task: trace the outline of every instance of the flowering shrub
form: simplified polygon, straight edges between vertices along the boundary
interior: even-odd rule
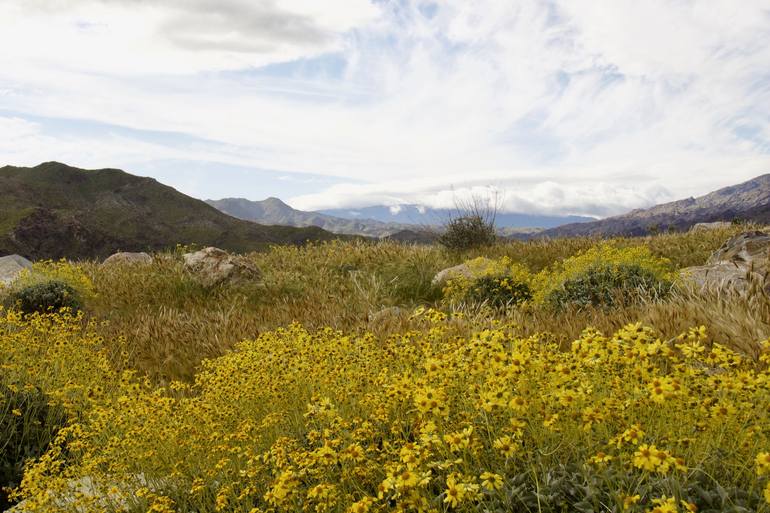
[[[0,388],[0,439],[3,443],[0,447],[0,507],[4,510],[10,505],[6,491],[20,484],[23,473],[24,464],[28,459],[40,457],[46,450],[65,420],[65,416],[59,408],[49,405],[49,398],[36,387],[28,385],[22,388],[12,384],[1,383]]]
[[[603,306],[608,307],[635,302],[642,298],[650,298],[655,299],[663,297],[670,291],[674,278],[673,268],[668,260],[655,256],[644,246],[622,248],[605,243],[569,258],[540,273],[536,278],[538,301],[557,308],[568,306],[584,307],[589,306]]]
[[[766,511],[770,468],[770,387],[770,344],[766,344],[759,366],[718,344],[707,344],[703,330],[695,329],[670,342],[659,340],[651,329],[632,324],[609,337],[589,329],[564,352],[542,336],[518,337],[515,328],[501,324],[462,336],[441,312],[422,310],[427,330],[401,333],[383,341],[370,335],[352,336],[330,329],[310,331],[296,325],[266,333],[205,364],[192,385],[173,383],[167,389],[103,372],[97,358],[87,365],[70,359],[60,363],[82,387],[98,376],[106,391],[82,407],[83,415],[62,430],[49,452],[26,471],[20,494],[29,512],[78,511],[228,512],[507,511],[727,511]],[[51,328],[41,327],[71,333],[63,339],[92,349],[94,341],[69,320]],[[2,337],[17,337],[17,331],[34,335],[39,330],[12,318]],[[32,365],[31,355],[19,354],[14,361]],[[48,386],[66,386],[48,373]]]
[[[512,262],[510,258],[504,257],[498,260],[491,260],[481,257],[465,262],[471,276],[459,275],[449,279],[444,289],[444,297],[446,302],[455,303],[484,303],[493,307],[515,306],[532,299],[531,275],[525,267]]]
[[[64,260],[54,261],[36,261],[31,268],[23,270],[17,279],[9,286],[4,288],[0,287],[0,291],[6,298],[5,302],[12,305],[20,302],[22,310],[28,313],[34,312],[45,313],[49,311],[56,311],[62,308],[68,308],[75,312],[81,308],[83,300],[89,300],[94,298],[96,293],[93,283],[84,270],[82,266]]]
[[[75,316],[68,313],[23,315],[19,312],[3,310],[0,306],[0,486],[6,487],[20,484],[23,464],[29,459],[41,456],[59,433],[62,427],[90,411],[92,405],[102,397],[117,380],[103,351],[101,337],[97,336],[94,324],[84,324],[81,315]],[[8,504],[6,492],[1,492],[0,503]],[[59,443],[58,450],[62,450],[63,444]]]
[[[40,313],[55,313],[65,308],[74,313],[80,310],[81,305],[76,291],[66,283],[58,281],[50,281],[33,284],[22,288],[11,294],[8,300],[9,306],[16,307],[25,314]]]

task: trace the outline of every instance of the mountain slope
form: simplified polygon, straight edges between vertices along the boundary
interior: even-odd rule
[[[208,204],[227,214],[237,218],[255,222],[301,227],[316,226],[335,233],[376,237],[383,237],[398,231],[411,227],[411,225],[400,223],[387,223],[370,219],[348,219],[316,212],[307,212],[294,209],[279,199],[273,197],[260,201],[253,201],[241,198],[228,198],[217,200],[205,200]]]
[[[770,174],[766,174],[746,182],[721,189],[698,198],[690,198],[659,205],[648,209],[637,209],[626,214],[592,222],[570,224],[543,231],[538,236],[560,237],[589,236],[644,235],[654,230],[685,230],[700,222],[731,221],[735,219],[765,223],[770,222]]]
[[[185,195],[150,178],[138,177],[117,169],[83,170],[55,162],[48,162],[32,168],[7,166],[0,169],[0,254],[17,253],[30,258],[101,258],[119,250],[126,251],[156,250],[180,244],[214,245],[228,250],[241,252],[265,248],[268,244],[293,243],[334,238],[332,234],[317,228],[301,229],[283,226],[262,226],[225,215],[204,202]]]

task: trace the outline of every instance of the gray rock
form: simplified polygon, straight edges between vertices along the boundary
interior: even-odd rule
[[[144,252],[140,252],[136,253],[132,252],[119,252],[110,256],[102,262],[102,266],[121,265],[125,265],[129,264],[134,265],[139,265],[150,264],[153,260],[151,256]]]
[[[452,278],[463,276],[468,278],[472,278],[472,273],[466,264],[460,264],[455,266],[441,270],[436,274],[432,280],[432,284],[438,286],[443,285]]]
[[[750,231],[732,237],[725,244],[712,254],[705,265],[686,268],[681,271],[680,275],[684,283],[699,291],[728,291],[745,294],[753,290],[763,290],[770,294],[770,280],[768,279],[770,243],[770,235],[760,231]]]
[[[437,273],[432,280],[432,284],[435,286],[442,286],[451,279],[459,277],[465,277],[471,279],[473,278],[473,274],[470,268],[465,264],[460,264],[455,266],[445,269]],[[494,261],[486,258],[483,258],[480,262],[480,267],[494,264]]]
[[[199,251],[183,255],[185,269],[195,275],[201,283],[207,286],[214,286],[225,282],[252,281],[259,279],[260,272],[249,260],[243,257],[231,255],[225,251],[214,247],[209,247]]]
[[[713,264],[685,268],[680,272],[683,280],[699,292],[710,291],[732,291],[744,294],[750,290],[752,282],[757,283],[763,283],[764,279],[761,274],[749,271],[744,267],[728,262],[718,262]]]
[[[749,231],[737,235],[729,239],[725,244],[712,254],[706,264],[712,264],[724,261],[734,262],[739,265],[744,266],[754,265],[755,267],[762,266],[766,267],[768,263],[768,258],[770,255],[770,234],[760,231]]]
[[[32,268],[32,262],[21,256],[16,254],[0,257],[0,284],[7,285],[14,281],[21,273],[25,269]]]

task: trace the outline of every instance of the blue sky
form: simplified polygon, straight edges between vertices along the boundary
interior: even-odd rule
[[[608,215],[705,192],[770,172],[770,31],[770,4],[765,0],[519,0],[515,1],[337,0],[165,0],[7,0],[0,4],[0,149],[0,164],[31,165],[52,159],[87,168],[116,167],[157,179],[199,198],[277,196],[304,210],[418,203],[433,207],[450,207],[458,196],[498,190],[506,210],[547,214]]]

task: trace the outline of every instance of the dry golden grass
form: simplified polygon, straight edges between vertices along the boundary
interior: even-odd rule
[[[413,328],[409,312],[419,305],[435,306],[442,293],[429,283],[437,271],[479,255],[495,258],[506,256],[535,272],[597,244],[593,238],[514,241],[464,254],[451,253],[437,247],[411,246],[392,243],[339,242],[298,247],[278,247],[248,256],[263,271],[263,283],[205,288],[183,269],[180,251],[156,255],[152,266],[103,268],[94,263],[82,263],[83,272],[91,279],[98,296],[87,303],[89,314],[110,322],[102,328],[107,340],[125,336],[125,346],[113,353],[128,352],[128,358],[116,358],[160,381],[175,379],[191,380],[201,360],[221,355],[242,340],[296,321],[310,329],[330,327],[356,333],[370,331],[381,337]],[[610,332],[638,319],[657,328],[663,336],[673,336],[693,325],[706,325],[713,338],[753,353],[752,345],[770,333],[767,298],[760,296],[750,298],[712,297],[681,293],[664,304],[639,305],[621,309],[554,312],[530,308],[512,310],[506,313],[467,310],[469,327],[505,317],[521,325],[522,335],[548,331],[565,344],[578,337],[588,325]],[[653,253],[670,259],[677,268],[700,264],[728,238],[746,227],[735,227],[721,230],[613,240],[620,246],[646,245]],[[401,312],[390,312],[371,320],[373,312],[399,305]]]

